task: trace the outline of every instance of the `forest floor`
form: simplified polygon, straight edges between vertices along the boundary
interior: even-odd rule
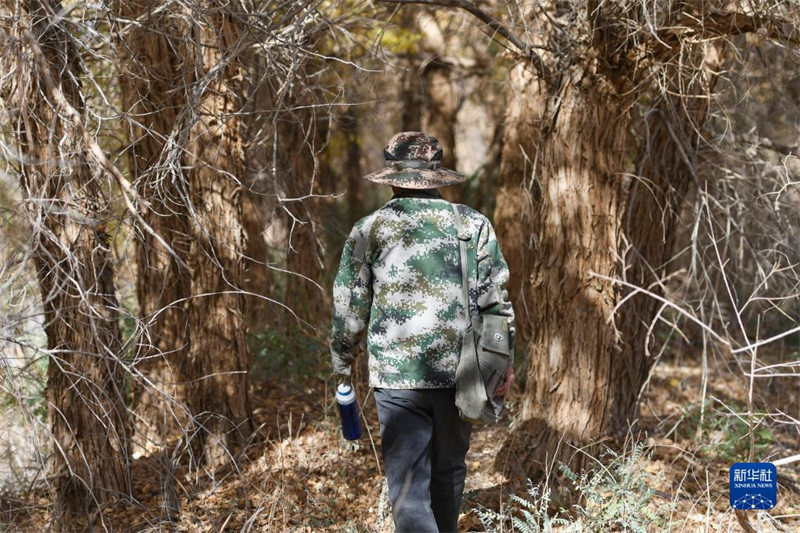
[[[366,387],[359,387],[365,422],[364,437],[356,448],[345,443],[340,436],[330,382],[311,372],[305,381],[285,379],[256,380],[252,396],[260,431],[237,471],[207,472],[204,476],[191,475],[182,465],[176,472],[175,490],[180,508],[170,521],[164,505],[163,456],[141,457],[134,465],[136,504],[119,505],[107,512],[109,531],[128,531],[387,532],[393,531],[381,470],[378,426],[374,403]],[[749,426],[739,414],[746,411],[747,385],[734,370],[719,373],[708,383],[701,423],[702,367],[694,360],[663,362],[656,368],[642,399],[641,417],[634,427],[638,436],[624,445],[626,452],[599,456],[597,469],[585,478],[562,479],[583,496],[577,506],[555,523],[554,531],[688,531],[730,532],[742,530],[728,504],[728,471],[732,462],[746,462],[750,445]],[[525,520],[522,509],[528,510],[528,524],[543,527],[554,517],[546,512],[547,502],[526,493],[526,479],[514,452],[499,453],[512,434],[520,403],[511,400],[504,423],[475,429],[467,461],[469,470],[460,527],[461,531],[487,531],[478,514],[495,510],[495,531],[511,531],[509,515]],[[770,511],[749,511],[747,517],[756,531],[800,531],[800,463],[779,468],[778,506]],[[9,531],[43,531],[51,526],[45,495],[34,490],[27,494],[6,495],[0,514],[0,524],[6,523]],[[762,418],[755,432],[756,460],[784,457],[798,453],[800,439],[794,426],[786,431]],[[756,391],[758,405],[780,406],[780,410],[800,420],[800,398],[796,382],[775,382]],[[528,500],[527,506],[511,495]],[[580,523],[583,529],[568,529]],[[103,531],[102,522],[93,530]]]

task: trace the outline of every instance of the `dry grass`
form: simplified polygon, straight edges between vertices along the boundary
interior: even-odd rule
[[[373,400],[361,398],[369,431],[356,450],[345,445],[340,437],[331,394],[324,381],[303,384],[260,382],[253,392],[260,435],[237,471],[223,471],[200,477],[191,476],[185,467],[179,467],[176,477],[180,510],[173,521],[165,520],[163,484],[159,481],[163,457],[156,455],[140,459],[134,464],[135,502],[108,509],[104,521],[112,531],[206,531],[307,532],[330,531],[393,531],[380,475],[378,426]],[[728,504],[728,468],[732,462],[747,460],[735,454],[748,451],[749,440],[740,445],[742,427],[723,417],[728,408],[735,410],[747,393],[747,385],[732,372],[720,372],[708,386],[708,401],[702,432],[698,432],[698,403],[702,388],[702,368],[692,359],[660,363],[644,396],[637,439],[645,444],[645,454],[641,465],[654,483],[647,508],[664,520],[653,524],[647,531],[691,531],[732,532],[741,530]],[[508,418],[505,424],[476,430],[467,460],[469,469],[461,527],[462,531],[483,531],[476,508],[502,509],[512,494],[525,495],[525,479],[514,456],[497,457],[511,431]],[[797,468],[780,467],[779,505],[770,512],[751,513],[749,519],[757,531],[794,531],[800,528],[800,497]],[[13,531],[41,531],[50,526],[46,495],[33,491],[26,494],[6,493],[0,510],[3,522]],[[773,438],[760,440],[758,461],[781,457],[798,448],[798,437],[774,424],[767,426]],[[797,410],[797,398],[783,396],[785,389],[764,387],[759,400]]]

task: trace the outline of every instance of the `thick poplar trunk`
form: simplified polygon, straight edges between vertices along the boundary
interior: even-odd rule
[[[626,160],[627,136],[633,125],[628,110],[638,97],[632,66],[612,61],[619,46],[614,33],[595,31],[592,47],[572,56],[569,65],[549,63],[534,76],[537,65],[518,65],[511,71],[500,182],[494,219],[512,274],[510,291],[514,299],[519,335],[526,344],[529,367],[520,428],[516,437],[524,449],[520,456],[531,477],[538,478],[559,460],[579,470],[595,450],[592,444],[608,436],[623,436],[637,415],[639,394],[653,362],[644,351],[648,330],[660,307],[651,297],[637,296],[615,311],[616,306],[630,290],[609,280],[622,279],[645,287],[659,277],[672,251],[680,201],[691,186],[691,165],[686,158],[692,158],[698,142],[697,127],[704,121],[706,100],[698,98],[687,107],[687,95],[662,101],[677,107],[669,117],[653,113],[649,118],[649,143],[635,169]],[[689,68],[684,75],[692,78],[699,64],[682,61]],[[604,20],[583,21],[604,28]],[[708,86],[695,88],[707,95]],[[640,179],[627,177],[634,170]],[[687,81],[680,90],[693,86]]]
[[[48,413],[53,440],[49,468],[56,509],[54,524],[57,530],[72,530],[83,526],[76,523],[77,517],[94,521],[105,506],[130,493],[129,419],[125,404],[125,366],[122,360],[118,310],[107,227],[110,215],[102,187],[104,174],[90,167],[86,159],[87,148],[81,127],[81,63],[71,40],[55,19],[62,8],[59,2],[25,2],[34,42],[21,35],[15,36],[30,47],[32,63],[18,66],[26,71],[27,95],[21,102],[17,130],[22,158],[22,186],[37,236],[33,255],[42,298],[50,359],[47,374]]]
[[[197,430],[193,448],[204,453],[204,464],[219,466],[242,449],[253,430],[248,395],[248,351],[245,336],[243,282],[244,233],[241,224],[241,187],[238,177],[243,175],[244,159],[239,117],[240,73],[236,60],[224,56],[236,50],[240,36],[236,20],[229,7],[208,14],[206,25],[195,29],[198,64],[192,66],[202,77],[229,60],[211,79],[206,89],[193,104],[194,121],[189,130],[185,159],[190,196],[193,208],[192,239],[187,262],[193,273],[188,313],[192,336],[184,372],[188,388],[187,399]]]
[[[189,251],[188,210],[181,199],[180,182],[172,179],[163,164],[165,142],[174,128],[179,111],[185,104],[185,91],[175,89],[184,85],[185,79],[184,65],[175,51],[185,49],[186,24],[177,24],[165,15],[151,15],[152,10],[160,3],[149,0],[124,0],[116,4],[118,14],[126,20],[141,18],[141,24],[127,26],[127,35],[117,44],[120,54],[120,79],[123,108],[129,117],[128,130],[132,143],[128,150],[128,162],[138,193],[149,202],[150,208],[143,213],[144,221],[167,242],[179,257],[186,257]],[[161,448],[170,436],[174,436],[186,422],[183,406],[186,400],[179,369],[188,352],[189,336],[187,301],[191,288],[190,272],[148,232],[140,231],[136,243],[136,288],[140,315],[146,326],[147,334],[142,339],[135,363],[136,371],[132,394],[136,425],[135,452],[146,452]]]
[[[689,51],[685,64],[698,63],[689,76],[684,72],[674,72],[670,79],[681,80],[682,75],[688,77],[672,87],[669,96],[663,96],[645,118],[643,144],[639,149],[635,180],[630,185],[623,222],[625,239],[629,246],[625,253],[624,280],[662,297],[668,264],[672,258],[684,199],[697,181],[695,165],[709,103],[707,95],[712,94],[722,56],[714,45],[707,45],[701,52]],[[620,309],[620,350],[613,359],[612,373],[619,375],[619,387],[614,390],[615,404],[620,407],[612,414],[611,428],[617,434],[627,431],[629,421],[637,415],[639,394],[655,362],[653,330],[663,304],[648,294],[638,294],[629,298]]]
[[[533,80],[531,72],[520,65],[511,72],[511,101],[507,113],[501,181],[494,218],[512,274],[511,290],[519,320],[521,337],[528,340],[529,368],[522,412],[523,462],[534,479],[543,473],[555,458],[579,468],[587,456],[574,452],[608,432],[610,420],[621,406],[614,402],[616,388],[621,385],[618,375],[611,373],[615,342],[613,323],[608,322],[618,297],[611,283],[591,277],[592,272],[614,277],[620,274],[617,247],[621,221],[621,179],[629,121],[625,104],[611,84],[598,77],[590,85],[582,81],[585,71],[577,65],[562,73],[552,86]]]
[[[143,22],[128,28],[135,34],[119,43],[124,65],[125,87],[133,93],[126,102],[132,125],[130,134],[134,141],[130,159],[139,192],[152,204],[146,220],[168,243],[187,268],[151,239],[144,238],[138,243],[139,297],[144,319],[149,327],[140,371],[150,391],[136,404],[145,436],[162,444],[176,425],[185,431],[197,461],[216,467],[236,454],[252,433],[248,397],[248,354],[245,337],[242,258],[246,245],[241,225],[242,201],[240,180],[245,173],[240,117],[242,88],[240,67],[236,56],[240,35],[232,4],[201,12],[174,13],[167,11],[156,13],[157,1],[120,2],[118,10]]]

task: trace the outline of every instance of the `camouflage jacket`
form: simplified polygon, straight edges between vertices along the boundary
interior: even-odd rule
[[[330,345],[334,372],[348,375],[355,356],[354,351],[366,328],[370,386],[401,389],[414,388],[446,388],[455,386],[455,372],[461,348],[461,339],[466,328],[462,292],[459,243],[451,204],[434,191],[410,192],[395,196],[381,208],[357,222],[345,243],[333,289],[334,310]],[[467,243],[471,318],[484,314],[507,316],[513,345],[514,313],[504,286],[509,276],[508,268],[500,250],[493,228],[487,218],[469,207],[458,205],[463,224],[472,236]]]

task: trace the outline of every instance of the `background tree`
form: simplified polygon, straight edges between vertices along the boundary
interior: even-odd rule
[[[525,12],[522,22],[533,31],[533,58],[512,71],[512,103],[507,114],[502,176],[495,217],[517,274],[518,305],[530,336],[528,381],[536,385],[526,394],[523,418],[528,421],[530,470],[543,472],[553,457],[573,456],[574,450],[612,432],[622,436],[637,415],[639,394],[654,360],[647,355],[648,333],[662,306],[649,302],[618,310],[630,288],[613,282],[621,278],[649,289],[661,283],[671,254],[680,204],[692,185],[693,166],[719,54],[713,43],[728,36],[762,28],[777,39],[786,38],[765,16],[697,5],[663,6],[654,12],[635,9],[633,3],[589,3],[583,7],[561,4],[538,5]],[[640,97],[663,103],[649,108],[644,121],[636,122],[629,111]],[[627,157],[632,148],[638,154],[639,164],[632,169]],[[655,116],[661,125],[653,128]]]
[[[59,22],[60,2],[24,2],[24,10],[16,12],[10,30],[5,68],[13,64],[13,85],[3,87],[3,96],[12,98],[17,111],[14,126],[20,154],[21,187],[25,194],[31,258],[35,266],[44,312],[48,356],[47,385],[48,412],[53,443],[49,459],[53,499],[56,505],[56,529],[71,530],[83,518],[102,523],[104,507],[130,494],[130,425],[125,403],[124,381],[126,373],[119,326],[119,307],[116,296],[107,229],[110,222],[108,197],[109,179],[107,164],[87,130],[80,79],[83,66],[72,37]]]
[[[322,225],[324,221],[318,198],[330,192],[330,184],[323,181],[330,173],[322,167],[326,159],[318,157],[325,145],[328,125],[327,106],[317,93],[322,89],[307,85],[304,80],[320,77],[320,66],[305,60],[293,64],[288,78],[282,78],[282,83],[267,109],[282,109],[274,113],[268,137],[262,141],[271,147],[270,158],[273,165],[264,175],[280,184],[277,215],[282,223],[286,275],[283,301],[297,316],[285,316],[286,331],[291,339],[298,331],[298,319],[314,325],[327,317],[329,296],[319,282],[323,280],[325,248]],[[308,42],[320,37],[310,31],[297,46],[315,48]]]
[[[325,26],[312,1],[209,6],[189,3],[178,9],[162,10],[157,2],[120,1],[115,4],[122,101],[130,143],[127,156],[139,193],[152,204],[143,216],[168,245],[163,247],[154,236],[141,231],[137,242],[137,292],[142,318],[137,366],[141,373],[135,398],[142,444],[156,450],[191,418],[196,423],[186,435],[196,452],[211,453],[215,464],[228,452],[236,452],[250,435],[246,374],[252,363],[244,338],[249,328],[254,337],[268,331],[293,332],[297,323],[316,323],[327,311],[321,286],[323,249],[319,213],[310,205],[323,189],[318,154],[326,140],[326,85],[318,74],[325,64],[309,60]],[[214,452],[204,442],[220,443]],[[289,311],[283,316],[275,312],[281,307]]]
[[[171,248],[165,249],[145,236],[138,242],[139,278],[137,291],[149,334],[143,337],[141,388],[138,399],[140,427],[146,427],[145,439],[154,433],[160,444],[175,425],[176,411],[186,408],[194,424],[187,437],[202,464],[219,465],[242,448],[252,434],[247,379],[249,363],[244,325],[243,269],[244,235],[241,225],[241,181],[244,167],[243,128],[238,114],[243,107],[239,57],[245,47],[240,27],[246,14],[238,4],[226,4],[209,11],[189,4],[182,10],[159,11],[157,2],[119,2],[117,12],[125,20],[142,21],[122,28],[129,35],[118,43],[126,68],[122,73],[126,112],[130,118],[132,146],[129,158],[138,189],[154,205],[147,217]]]
[[[244,326],[243,266],[244,234],[241,225],[241,183],[238,177],[243,174],[243,142],[240,122],[236,114],[243,106],[240,84],[242,75],[237,59],[243,45],[239,3],[224,3],[218,9],[195,14],[193,18],[202,22],[194,32],[197,37],[194,54],[185,58],[194,73],[193,99],[182,124],[186,152],[181,159],[188,167],[189,196],[183,197],[192,212],[192,241],[187,263],[193,272],[188,314],[192,337],[189,350],[187,377],[191,375],[188,403],[198,428],[199,447],[205,454],[207,464],[217,465],[227,461],[231,453],[239,452],[249,439],[253,429],[248,394],[249,359]]]
[[[119,28],[117,45],[120,64],[121,108],[128,119],[126,131],[130,144],[126,151],[128,168],[139,193],[150,202],[142,217],[172,249],[166,249],[151,233],[140,232],[136,241],[137,263],[136,294],[144,326],[140,349],[135,361],[139,376],[134,382],[133,403],[136,425],[136,447],[143,452],[160,448],[188,418],[184,414],[187,393],[181,368],[188,355],[190,332],[188,316],[188,299],[191,293],[191,273],[185,261],[190,249],[189,212],[180,191],[185,182],[184,176],[171,174],[164,160],[168,143],[175,142],[173,132],[178,117],[186,104],[189,78],[181,58],[190,54],[185,36],[189,29],[187,20],[176,14],[153,12],[158,2],[129,0],[114,3],[115,13],[124,20],[138,21]]]

